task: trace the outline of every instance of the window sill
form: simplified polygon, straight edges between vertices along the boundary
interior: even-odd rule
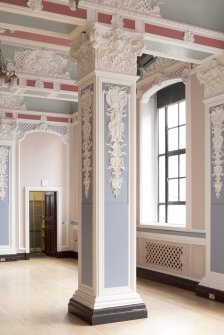
[[[178,225],[164,224],[156,223],[154,224],[137,224],[137,228],[141,228],[145,229],[149,228],[150,229],[167,230],[185,231],[189,231],[190,230],[189,227],[185,226]]]

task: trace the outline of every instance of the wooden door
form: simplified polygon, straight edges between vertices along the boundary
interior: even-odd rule
[[[49,192],[45,192],[45,215],[44,219],[45,225],[44,244],[44,248],[43,252],[48,256],[56,256],[57,252],[57,205],[56,192],[55,192],[47,191]]]

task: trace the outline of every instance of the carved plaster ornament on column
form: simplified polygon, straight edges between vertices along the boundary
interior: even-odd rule
[[[224,53],[221,53],[223,54],[213,59],[211,59],[205,62],[205,63],[198,66],[197,77],[200,82],[200,83],[205,85],[205,95],[207,96],[212,95],[215,93],[217,94],[224,90],[224,79],[223,81],[224,75]]]
[[[6,194],[7,182],[7,169],[8,155],[9,151],[8,148],[4,147],[5,146],[0,146],[0,201],[2,202],[4,199]]]
[[[27,2],[27,6],[31,9],[35,11],[38,11],[43,9],[43,7],[42,0],[30,0],[28,1]]]
[[[82,121],[82,169],[84,176],[83,181],[86,199],[89,195],[90,183],[91,185],[90,173],[92,170],[92,163],[91,159],[92,155],[92,124],[91,124],[93,104],[93,90],[92,88],[88,88],[84,90],[83,90],[81,94]]]
[[[113,196],[117,197],[120,192],[123,180],[122,176],[122,172],[126,169],[124,162],[124,157],[126,153],[124,149],[126,145],[124,138],[125,124],[122,120],[126,118],[126,112],[125,108],[128,102],[128,96],[127,92],[123,89],[117,86],[113,86],[104,92],[106,96],[106,101],[109,107],[107,107],[107,114],[109,117],[108,127],[108,131],[109,143],[107,144],[109,148],[108,152],[110,157],[109,164],[107,168],[111,171],[111,175],[109,181],[111,184]]]
[[[223,105],[213,108],[212,107],[211,115],[212,135],[213,133],[212,144],[212,159],[213,171],[212,176],[215,177],[214,183],[213,185],[215,189],[215,193],[218,200],[219,199],[222,189],[223,185],[222,178],[224,175],[223,171],[224,155],[223,141],[224,119],[224,105]]]
[[[123,20],[118,14],[112,16],[112,30],[100,29],[95,29],[93,36],[96,61],[96,68],[102,70],[106,70],[108,71],[136,75],[137,71],[137,56],[141,56],[144,45],[143,39],[142,35],[135,35],[128,32],[122,29],[123,24]]]

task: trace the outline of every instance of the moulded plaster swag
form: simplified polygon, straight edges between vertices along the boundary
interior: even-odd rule
[[[6,194],[7,182],[7,176],[8,178],[7,171],[7,166],[9,150],[8,148],[4,146],[0,146],[0,201],[2,202],[4,199]]]
[[[81,98],[82,120],[82,166],[83,178],[83,182],[85,197],[88,198],[91,181],[90,174],[92,170],[92,123],[93,101],[93,87],[89,87],[89,88],[84,89],[81,94]]]
[[[224,155],[224,147],[223,149],[224,141],[223,135],[224,127],[224,104],[211,109],[211,129],[213,137],[212,138],[212,159],[213,171],[212,175],[215,179],[213,185],[215,189],[216,198],[219,199],[220,197],[223,185],[223,181],[222,180],[224,175],[223,171]]]
[[[51,50],[41,49],[26,49],[24,50],[16,50],[14,54],[14,58],[12,63],[8,63],[8,69],[16,71],[14,72],[19,73],[33,75],[41,75],[43,77],[61,78],[66,79],[71,79],[70,75],[66,68],[68,60],[68,57],[60,55]]]
[[[215,58],[209,60],[199,66],[197,72],[197,77],[201,84],[204,84],[205,90],[205,96],[207,97],[215,94],[224,91],[224,79],[223,81],[224,75],[224,53],[222,53],[222,54]]]
[[[109,181],[111,184],[113,196],[117,197],[120,192],[123,180],[122,176],[122,172],[126,169],[124,162],[124,157],[126,153],[124,149],[126,145],[124,138],[125,124],[123,121],[127,115],[125,108],[128,102],[128,94],[125,89],[118,86],[112,86],[104,92],[106,96],[106,101],[108,105],[107,110],[107,115],[109,116],[108,129],[108,133],[109,141],[107,144],[109,148],[108,152],[109,154],[109,165],[106,167],[111,171],[111,175]]]

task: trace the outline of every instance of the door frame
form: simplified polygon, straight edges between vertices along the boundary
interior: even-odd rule
[[[61,252],[62,231],[61,227],[62,228],[60,223],[62,222],[62,191],[61,187],[25,187],[25,245],[26,253],[30,254],[30,233],[29,210],[29,193],[32,192],[45,192],[47,191],[56,192],[57,206],[57,224],[56,222],[57,228],[57,252]]]

